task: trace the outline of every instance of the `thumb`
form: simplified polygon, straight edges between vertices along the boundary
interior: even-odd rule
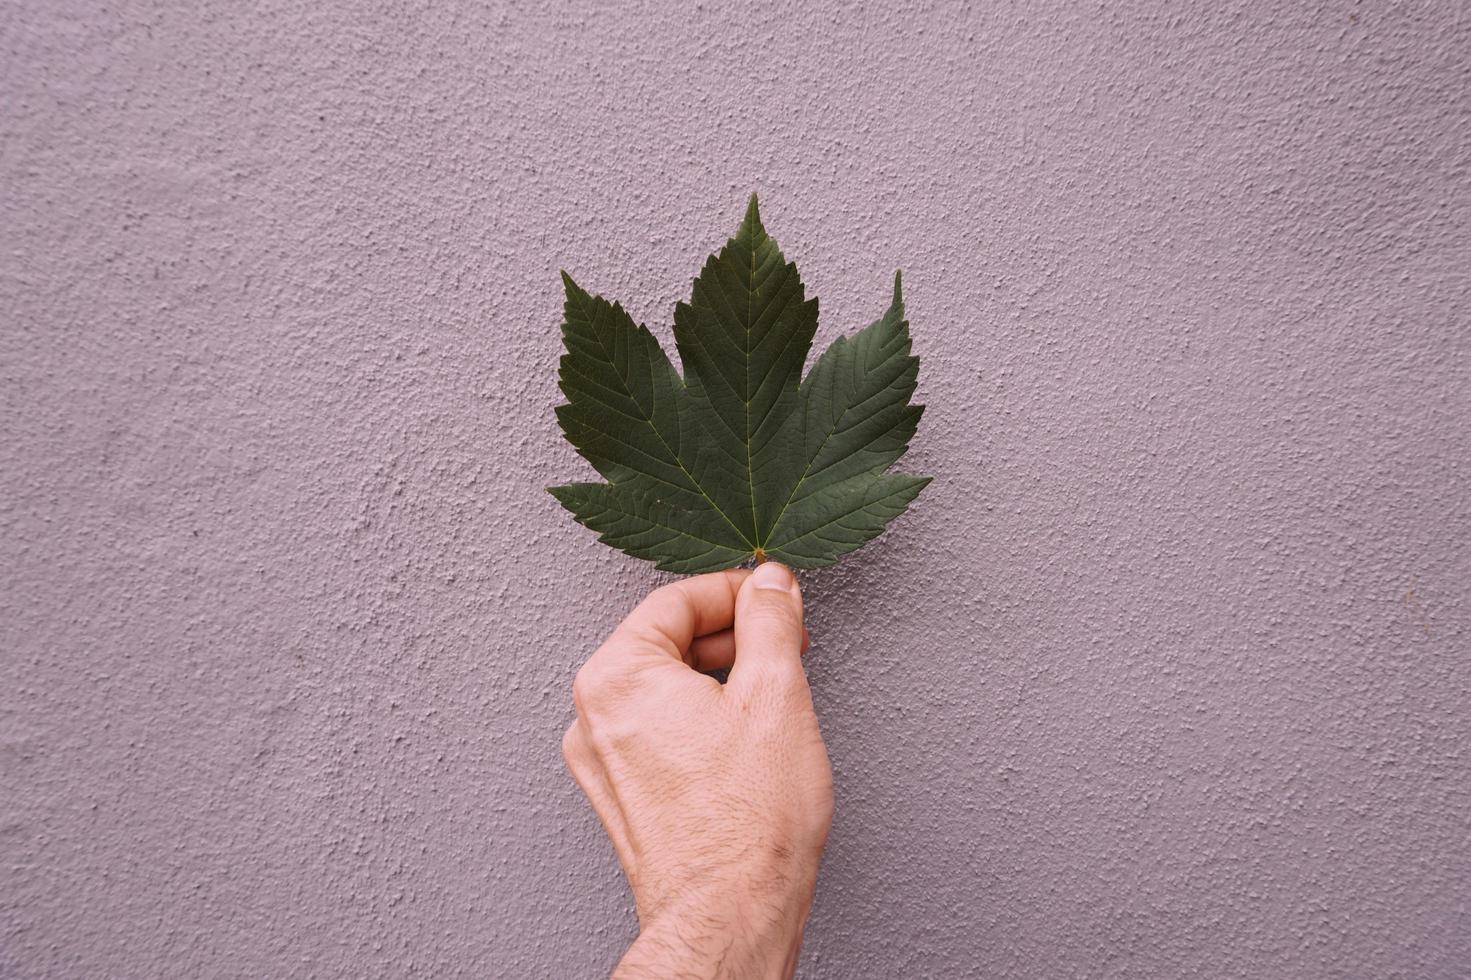
[[[735,659],[730,678],[735,683],[748,683],[750,679],[794,669],[801,671],[800,658],[804,640],[802,596],[795,576],[786,566],[775,562],[766,562],[757,566],[741,587],[737,596],[734,621]]]

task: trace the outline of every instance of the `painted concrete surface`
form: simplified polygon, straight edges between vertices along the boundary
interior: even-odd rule
[[[1462,3],[841,5],[168,2],[18,1],[0,13],[0,372],[5,458],[0,480],[0,975],[19,977],[592,977],[615,961],[635,922],[610,850],[558,758],[574,666],[658,575],[596,544],[540,488],[590,472],[556,436],[559,268],[627,304],[662,336],[704,255],[734,229],[749,191],[823,305],[821,343],[878,315],[902,266],[928,413],[907,465],[938,479],[887,536],[834,569],[805,577],[815,643],[809,670],[837,775],[837,816],[801,970],[803,977],[1454,977],[1471,964],[1471,601],[1468,14]]]

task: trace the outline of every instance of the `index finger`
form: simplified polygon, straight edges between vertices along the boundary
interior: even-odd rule
[[[729,569],[677,581],[653,591],[617,627],[604,647],[617,648],[630,643],[632,652],[651,649],[681,661],[694,638],[728,628],[733,624],[736,598],[741,585],[751,572],[746,569]]]

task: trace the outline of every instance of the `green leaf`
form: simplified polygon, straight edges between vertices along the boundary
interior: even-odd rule
[[[914,499],[930,479],[885,472],[905,453],[923,410],[910,403],[918,377],[897,273],[891,306],[881,318],[851,337],[839,338],[820,356],[804,381],[802,371],[817,327],[818,305],[763,227],[754,194],[736,236],[703,265],[688,303],[676,304],[673,333],[684,374],[681,378],[652,334],[619,305],[586,293],[564,273],[566,296],[559,384],[568,401],[556,410],[565,437],[608,483],[576,483],[549,489],[558,500],[605,543],[671,571],[695,574],[771,557],[801,569],[826,565],[873,538]]]
[[[554,496],[586,526],[600,533],[602,541],[631,555],[657,560],[659,569],[680,572],[698,572],[730,567],[750,557],[749,549],[728,546],[721,541],[724,522],[713,510],[693,511],[677,509],[650,494],[609,484],[575,483],[549,489]]]

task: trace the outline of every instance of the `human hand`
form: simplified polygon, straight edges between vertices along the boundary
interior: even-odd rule
[[[562,742],[567,765],[604,824],[630,884],[640,920],[640,935],[621,962],[614,977],[791,977],[833,812],[831,770],[799,658],[806,645],[800,590],[790,570],[769,561],[752,571],[734,570],[684,579],[650,593],[579,670],[572,690],[578,716]],[[730,668],[725,685],[702,672]]]

